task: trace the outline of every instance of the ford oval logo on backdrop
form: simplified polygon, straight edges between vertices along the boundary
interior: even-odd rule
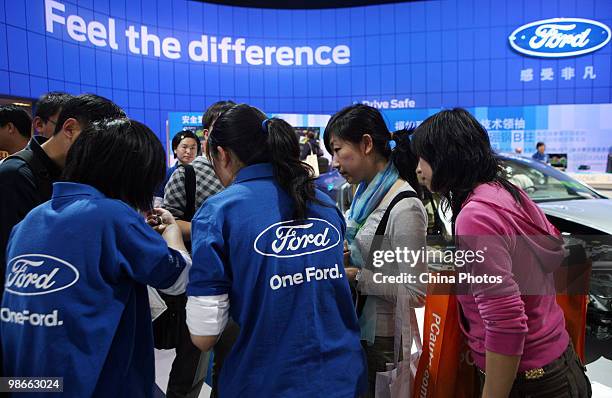
[[[51,256],[39,254],[26,254],[11,259],[8,265],[8,272],[6,276],[5,287],[6,291],[17,295],[30,296],[47,294],[63,290],[75,284],[79,278],[79,272],[73,265],[61,259]]]
[[[534,22],[524,25],[513,31],[509,37],[509,41],[512,48],[521,53],[532,56],[553,58],[575,56],[593,52],[603,47],[610,41],[611,35],[610,28],[604,24],[597,21],[579,18],[555,18]]]
[[[340,233],[332,224],[325,220],[316,218],[309,218],[305,220],[295,221],[295,220],[276,223],[268,227],[258,235],[254,243],[254,250],[261,255],[283,258],[296,257],[311,254],[328,250],[340,244]]]

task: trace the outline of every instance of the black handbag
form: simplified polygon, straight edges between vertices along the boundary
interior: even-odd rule
[[[186,321],[186,312],[185,308],[187,301],[187,296],[183,294],[175,296],[165,294],[158,292],[168,307],[153,323],[154,346],[158,349],[172,349],[177,347],[180,338],[184,335],[187,328]]]

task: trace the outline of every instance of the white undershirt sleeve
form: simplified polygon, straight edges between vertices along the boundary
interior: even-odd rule
[[[187,318],[187,325],[191,334],[195,336],[216,336],[221,334],[227,324],[229,316],[229,298],[227,294],[222,295],[208,296],[189,296],[186,308]]]

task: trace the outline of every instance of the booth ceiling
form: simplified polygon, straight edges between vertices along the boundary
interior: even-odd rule
[[[403,1],[381,0],[294,0],[254,0],[250,1],[238,0],[191,0],[196,1],[225,5],[255,8],[288,9],[314,9],[337,8],[351,7],[373,5],[393,3],[404,2],[425,1],[427,0],[413,0]]]

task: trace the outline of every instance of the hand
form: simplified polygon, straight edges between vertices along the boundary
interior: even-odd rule
[[[168,225],[176,225],[176,221],[170,212],[164,209],[160,208],[154,208],[151,213],[147,216],[146,221],[157,233],[163,234]]]
[[[343,264],[345,268],[348,268],[352,266],[351,264],[351,260],[350,251],[346,252],[344,252],[343,259]]]
[[[345,240],[344,243],[343,262],[345,269],[351,267],[350,258],[350,251],[348,248],[348,244]]]
[[[347,277],[347,278],[350,282],[354,282],[356,278],[356,276],[359,270],[359,268],[355,267],[345,267],[345,273]]]
[[[517,373],[521,356],[510,356],[496,353],[486,350],[485,358],[486,369],[487,373],[483,389],[482,398],[508,397]]]

